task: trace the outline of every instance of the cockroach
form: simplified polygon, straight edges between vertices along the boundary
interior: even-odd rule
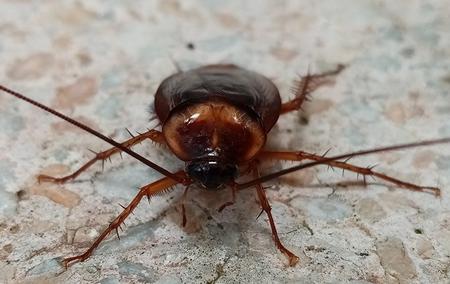
[[[227,187],[231,189],[231,200],[220,206],[219,211],[234,204],[237,191],[244,189],[254,187],[262,209],[267,215],[275,244],[280,251],[287,256],[290,266],[294,266],[300,259],[284,246],[279,238],[269,202],[262,184],[288,173],[319,165],[326,165],[357,173],[359,175],[376,177],[403,189],[440,195],[440,188],[416,185],[373,170],[369,167],[361,167],[348,163],[348,158],[376,153],[450,142],[450,137],[378,148],[330,157],[299,151],[270,151],[264,149],[266,137],[277,121],[280,115],[299,110],[314,90],[332,81],[345,67],[339,64],[335,70],[319,74],[308,74],[297,80],[293,100],[282,103],[278,89],[271,80],[255,72],[233,65],[209,65],[186,71],[179,71],[165,79],[157,89],[154,100],[154,108],[161,125],[161,130],[151,129],[120,143],[79,122],[72,119],[19,93],[0,85],[0,89],[7,93],[34,105],[96,136],[114,147],[99,153],[75,172],[67,176],[57,178],[43,175],[38,175],[38,180],[42,182],[64,183],[75,178],[98,161],[103,161],[114,154],[125,152],[166,177],[142,187],[133,199],[84,253],[61,260],[65,267],[76,262],[86,260],[111,231],[117,230],[144,197],[150,198],[176,185],[181,185],[185,187],[184,197],[190,185],[195,184],[208,191],[216,191]],[[166,146],[176,157],[185,162],[185,169],[173,172],[159,166],[130,149],[134,145],[148,139]],[[261,176],[257,166],[270,159],[275,160],[308,161],[273,173]],[[236,182],[237,177],[246,174],[252,174],[254,179],[244,183]],[[182,203],[182,225],[186,224],[186,214]]]

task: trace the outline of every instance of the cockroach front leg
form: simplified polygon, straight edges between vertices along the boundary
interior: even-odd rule
[[[63,259],[63,264],[66,268],[73,263],[85,261],[99,245],[111,231],[116,230],[118,236],[118,229],[120,226],[129,215],[135,209],[142,199],[142,198],[146,196],[150,199],[151,196],[158,194],[177,184],[177,182],[170,178],[165,177],[155,182],[145,186],[140,189],[138,193],[129,204],[128,206],[124,207],[124,209],[119,216],[118,216],[112,221],[108,227],[96,240],[91,246],[91,247],[82,254],[76,256],[70,257]],[[184,176],[186,174],[182,171],[177,173],[177,175]]]
[[[225,208],[234,204],[236,200],[236,187],[237,186],[233,185],[229,188],[231,188],[232,197],[230,201],[226,202],[219,207],[218,212],[220,212],[224,210]]]
[[[327,85],[333,82],[333,78],[339,74],[345,67],[344,65],[338,65],[336,69],[331,71],[326,72],[319,74],[308,74],[302,77],[297,81],[295,83],[293,90],[295,94],[295,98],[289,101],[282,104],[280,114],[282,114],[301,109],[304,102],[308,100],[308,96],[313,92],[322,86]]]
[[[300,161],[305,160],[320,161],[324,161],[324,164],[333,167],[342,168],[340,169],[351,171],[363,176],[365,182],[365,177],[368,176],[376,177],[393,184],[401,188],[419,192],[430,193],[436,196],[440,196],[440,189],[435,187],[423,186],[418,185],[407,182],[400,180],[379,172],[374,171],[372,167],[366,167],[366,168],[353,165],[346,162],[338,161],[325,161],[325,157],[301,151],[297,152],[284,152],[266,151],[262,151],[259,156],[260,160],[268,159],[283,160]]]
[[[182,227],[185,227],[187,223],[187,220],[185,206],[185,201],[187,197],[188,189],[189,191],[189,186],[187,186],[184,191],[182,198],[181,205],[182,225]]]
[[[69,175],[62,177],[58,178],[45,175],[40,175],[37,177],[39,182],[45,181],[46,182],[60,183],[64,183],[70,180],[74,179],[98,161],[102,161],[104,163],[105,160],[110,158],[113,155],[117,153],[121,153],[121,150],[115,147],[113,147],[105,151],[97,153],[95,157],[86,163],[73,173]],[[129,148],[147,139],[149,139],[157,143],[161,144],[165,144],[164,135],[159,131],[153,129],[135,136],[132,135],[132,138],[122,143],[123,146]]]
[[[263,211],[265,211],[268,217],[273,239],[278,249],[289,258],[289,266],[294,266],[298,263],[299,258],[285,247],[280,241],[273,217],[271,213],[271,207],[268,200],[264,188],[259,182],[256,186],[257,195]],[[259,177],[259,173],[256,167],[253,170],[256,179]]]

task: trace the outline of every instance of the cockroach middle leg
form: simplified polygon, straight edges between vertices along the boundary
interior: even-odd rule
[[[304,102],[309,100],[309,95],[316,90],[322,86],[327,85],[333,82],[334,77],[338,75],[346,66],[339,64],[336,69],[326,72],[318,74],[308,74],[302,77],[297,81],[295,83],[293,90],[295,98],[289,101],[282,104],[280,114],[282,114],[301,109]]]
[[[118,229],[120,226],[129,215],[135,209],[142,199],[143,197],[147,196],[148,198],[162,192],[175,185],[179,183],[170,178],[166,177],[159,180],[148,185],[142,187],[137,194],[133,199],[128,205],[129,206],[124,207],[122,212],[112,221],[108,227],[83,254],[63,259],[63,265],[67,268],[71,264],[81,261],[81,262],[89,258],[92,253],[106,237],[111,231],[116,230],[118,235]],[[185,176],[185,174],[182,170],[181,172],[175,173],[180,176]]]
[[[426,193],[430,193],[436,196],[440,196],[440,189],[435,187],[423,186],[418,185],[403,181],[373,170],[373,167],[361,167],[348,163],[344,161],[325,161],[327,159],[325,157],[301,151],[297,152],[282,152],[266,151],[262,151],[259,156],[260,160],[269,159],[283,160],[300,161],[305,160],[320,161],[324,161],[325,166],[326,165],[339,168],[353,172],[363,176],[365,182],[365,177],[368,176],[376,177],[393,184],[396,186],[413,191],[423,192]]]
[[[113,155],[117,153],[121,153],[121,150],[115,147],[110,148],[110,149],[97,153],[96,152],[96,156],[86,163],[73,173],[66,176],[57,178],[45,175],[40,175],[37,177],[39,182],[43,182],[64,183],[77,177],[83,172],[85,171],[98,161],[102,161],[102,163]],[[132,137],[128,140],[122,143],[122,145],[128,148],[140,143],[147,139],[149,139],[159,144],[166,144],[162,132],[152,129],[134,136],[130,133]]]
[[[219,207],[218,212],[220,212],[224,210],[225,208],[234,204],[236,200],[236,187],[237,186],[233,185],[229,188],[231,189],[232,197],[230,201],[226,202]]]
[[[271,207],[268,200],[264,189],[260,182],[255,185],[259,201],[263,211],[265,211],[268,217],[273,239],[278,249],[289,258],[289,266],[294,266],[298,263],[299,258],[285,247],[280,240],[278,234],[274,220],[271,211]],[[259,173],[257,168],[255,167],[253,171],[255,178],[259,178]]]

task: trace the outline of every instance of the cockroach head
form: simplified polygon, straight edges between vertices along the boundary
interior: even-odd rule
[[[225,185],[231,183],[236,177],[238,172],[238,168],[235,164],[224,162],[214,159],[199,159],[188,162],[186,165],[186,171],[189,176],[203,187],[208,190],[216,190],[221,189]]]

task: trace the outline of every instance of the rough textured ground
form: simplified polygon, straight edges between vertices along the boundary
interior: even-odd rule
[[[102,173],[99,164],[75,181],[64,185],[37,184],[35,176],[40,173],[56,175],[67,174],[93,156],[87,149],[100,150],[106,147],[105,143],[41,111],[4,94],[0,95],[0,283],[62,282],[69,283],[128,283],[142,282],[175,283],[291,282],[302,283],[449,283],[450,270],[450,146],[433,147],[379,155],[351,161],[364,166],[376,163],[379,170],[413,182],[442,187],[442,198],[379,185],[333,190],[324,184],[357,178],[354,174],[329,171],[324,166],[290,175],[273,182],[269,194],[281,239],[302,259],[296,267],[287,267],[287,259],[273,246],[266,217],[255,219],[260,209],[252,190],[240,193],[235,206],[218,214],[217,207],[229,197],[229,192],[207,194],[197,189],[189,194],[187,228],[180,227],[179,200],[182,190],[177,190],[148,204],[143,202],[130,218],[120,241],[112,235],[89,260],[64,270],[58,263],[59,258],[82,252],[121,210],[118,203],[125,204],[136,194],[137,187],[157,179],[159,175],[129,158],[114,157]],[[283,117],[271,134],[268,147],[274,149],[299,149],[320,153],[330,148],[333,154],[378,146],[450,135],[450,21],[447,1],[404,0],[400,1],[245,1],[124,1],[4,1],[0,2],[0,82],[78,119],[118,140],[127,138],[125,127],[137,132],[158,124],[148,119],[154,91],[161,80],[175,71],[174,61],[183,69],[211,63],[234,63],[265,74],[278,85],[284,99],[289,99],[293,79],[309,68],[315,72],[328,70],[340,63],[349,65],[334,84],[315,93],[312,102],[305,105],[305,111]],[[174,170],[184,166],[164,150],[149,143],[134,148],[164,166]],[[272,164],[265,171],[281,168],[282,164]]]

